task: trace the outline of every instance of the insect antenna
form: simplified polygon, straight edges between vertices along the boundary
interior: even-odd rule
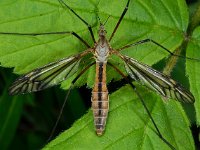
[[[105,27],[105,25],[108,21],[108,20],[110,17],[110,15],[109,15],[106,20],[103,24]]]
[[[157,132],[157,134],[161,139],[161,140],[169,146],[172,150],[176,150],[175,147],[170,144],[162,135],[152,116],[151,115],[150,111],[149,111],[147,106],[144,101],[144,100],[137,90],[135,86],[132,84],[131,79],[128,78],[130,77],[127,77],[124,73],[111,63],[109,62],[108,61],[108,65],[114,68],[126,81],[132,88],[138,97],[145,109],[145,110],[150,118]]]
[[[98,14],[97,13],[97,17],[99,21],[100,25],[102,25],[102,22]]]
[[[94,62],[88,65],[75,77],[73,81],[72,81],[67,93],[61,108],[57,119],[55,123],[48,139],[47,138],[47,143],[51,140],[54,134],[60,120],[64,109],[68,98],[71,90],[73,87],[75,83],[81,76],[82,75],[92,66],[96,63]]]

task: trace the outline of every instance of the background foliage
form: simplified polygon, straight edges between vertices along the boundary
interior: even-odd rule
[[[97,137],[94,132],[93,117],[90,108],[90,94],[94,79],[94,67],[89,70],[80,78],[76,84],[76,88],[72,91],[57,130],[57,134],[67,129],[46,146],[46,141],[53,127],[66,93],[67,92],[58,88],[53,88],[37,93],[11,97],[7,93],[7,89],[16,77],[9,68],[14,67],[14,73],[19,74],[23,74],[33,69],[48,63],[77,53],[87,48],[74,37],[70,35],[38,36],[34,37],[26,36],[0,35],[0,61],[1,65],[0,76],[0,149],[38,149],[45,146],[45,149],[62,149],[66,148],[71,149],[87,149],[91,148],[100,149],[157,149],[161,147],[166,150],[170,148],[157,136],[156,131],[143,107],[131,88],[122,81],[120,75],[108,67],[107,74],[110,94],[110,111],[105,134],[101,137]],[[200,34],[198,11],[199,11],[199,2],[187,3],[183,0],[150,1],[148,0],[131,0],[129,9],[115,36],[111,42],[112,48],[119,48],[125,45],[147,38],[151,38],[176,53],[178,50],[182,50],[181,55],[186,55],[193,58],[200,58],[199,48]],[[150,43],[124,50],[123,54],[127,55],[161,70],[166,67],[173,69],[171,76],[189,89],[194,94],[196,101],[194,105],[189,104],[183,105],[173,100],[165,102],[159,96],[143,87],[137,85],[138,91],[144,99],[158,127],[165,138],[174,146],[178,149],[193,149],[198,146],[197,139],[197,130],[195,127],[199,125],[200,111],[199,94],[198,90],[200,86],[199,79],[199,61],[180,59],[176,65],[167,63],[170,60],[165,58],[170,55],[158,47]],[[86,26],[68,10],[64,9],[56,0],[51,1],[49,0],[0,0],[0,32],[36,33],[62,31],[75,31],[82,37],[92,45],[92,41]],[[84,18],[88,23],[92,25],[96,39],[99,25],[97,14],[101,19],[103,23],[109,15],[110,17],[105,26],[109,38],[127,2],[128,1],[95,0],[76,1],[66,0],[65,2]],[[123,63],[116,56],[109,60],[123,70]],[[62,84],[62,89],[67,89],[74,76]],[[85,58],[81,64],[80,69],[92,59]],[[190,129],[190,122],[192,124],[194,135]]]

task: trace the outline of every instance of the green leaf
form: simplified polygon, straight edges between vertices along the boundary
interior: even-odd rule
[[[191,92],[194,94],[196,100],[194,106],[195,106],[196,114],[196,118],[198,126],[200,125],[200,95],[199,91],[200,87],[200,76],[199,78],[200,70],[200,62],[198,61],[194,61],[190,60],[189,62],[189,59],[186,63],[186,70],[189,77],[190,85]],[[200,55],[199,51],[200,45],[200,27],[197,27],[194,31],[192,36],[189,41],[189,43],[187,49],[187,56],[191,58],[193,58],[200,59]]]
[[[95,134],[91,110],[84,116],[80,119],[68,130],[62,133],[54,140],[47,145],[44,149],[72,149],[117,149],[144,149],[142,150],[156,149],[169,150],[170,148],[159,138],[155,129],[149,117],[140,101],[130,86],[125,86],[119,90],[114,93],[110,95],[110,107],[109,116],[105,133],[102,137],[99,137]],[[187,118],[181,106],[178,102],[171,101],[164,103],[160,97],[151,93],[146,89],[142,88],[138,88],[139,91],[143,90],[142,97],[145,97],[145,102],[153,117],[163,137],[167,139],[176,149],[184,150],[191,149],[195,149],[192,137],[190,132],[189,125]],[[182,143],[184,140],[184,144]]]
[[[144,109],[137,98],[129,87],[125,87],[110,96],[111,106],[105,135],[100,138],[95,135],[94,130],[91,111],[74,124],[72,128],[66,131],[45,148],[65,149],[63,148],[71,149],[80,148],[117,149],[126,148],[139,149],[157,149],[161,147],[166,150],[170,148],[157,136],[156,131]],[[159,0],[155,1],[143,0],[131,0],[129,8],[113,39],[110,44],[115,49],[119,48],[123,46],[143,39],[150,38],[172,51],[179,47],[183,41],[188,25],[189,18],[185,1],[181,0],[167,0],[163,1]],[[93,47],[93,43],[87,27],[77,17],[68,10],[63,8],[57,1],[44,0],[40,1],[8,0],[0,0],[0,32],[40,33],[45,32],[68,31],[73,31],[77,33],[87,41]],[[14,72],[18,74],[23,74],[35,68],[82,51],[86,49],[86,46],[73,36],[69,35],[28,36],[0,35],[0,62],[2,67],[14,67]],[[184,112],[179,103],[171,101],[165,105],[160,98],[154,95],[150,94],[139,88],[138,91],[145,100],[159,129],[165,138],[174,146],[178,149],[194,149],[194,143],[189,128],[189,124]],[[109,38],[128,0],[119,1],[95,0],[87,0],[83,1],[73,0],[65,0],[68,5],[93,27],[96,40],[97,38],[97,31],[99,27],[98,14],[103,23],[110,16],[105,26]],[[150,65],[153,65],[170,54],[152,43],[148,43],[142,45],[126,49],[122,53]],[[78,81],[77,85],[82,85],[87,83],[88,86],[92,87],[94,83],[95,68],[93,67],[84,74]],[[114,70],[108,67],[107,75],[108,81],[121,78],[118,73],[113,72]],[[110,60],[123,70],[123,62],[113,56]],[[71,79],[63,83],[63,88],[67,88]],[[83,62],[87,63],[93,59],[86,58]],[[83,68],[82,64],[79,69]],[[184,146],[181,142],[184,141]]]

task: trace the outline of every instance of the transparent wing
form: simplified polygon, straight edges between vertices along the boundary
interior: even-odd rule
[[[10,86],[9,90],[9,94],[12,95],[30,92],[33,92],[45,89],[52,86],[59,84],[59,83],[73,75],[77,71],[81,58],[90,52],[91,51],[83,51],[85,52],[66,58],[60,60],[46,65],[40,68],[38,68],[20,77]]]
[[[130,76],[132,79],[137,80],[144,85],[160,94],[161,95],[165,98],[170,98],[178,100],[178,101],[192,103],[195,101],[194,97],[191,92],[187,90],[181,85],[172,79],[168,76],[152,68],[147,65],[141,63],[134,59],[127,56],[123,56],[120,58],[123,58],[125,62],[125,67],[127,72]]]

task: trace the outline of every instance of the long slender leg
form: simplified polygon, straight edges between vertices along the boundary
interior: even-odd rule
[[[128,1],[125,8],[124,9],[123,13],[122,13],[120,18],[117,23],[109,39],[109,43],[110,42],[114,35],[122,20],[126,13],[127,12],[130,0],[128,0]]]
[[[95,64],[95,62],[94,62],[90,64],[83,69],[74,79],[71,84],[69,89],[68,90],[67,94],[65,98],[62,106],[59,113],[58,117],[54,126],[48,139],[47,142],[49,142],[52,138],[56,128],[57,128],[58,122],[59,122],[63,112],[65,106],[71,90],[75,83],[80,77],[80,76],[86,72],[89,68]]]
[[[112,67],[125,79],[127,83],[131,85],[132,89],[133,89],[143,105],[153,124],[157,132],[157,134],[163,141],[164,142],[173,150],[177,150],[162,136],[162,135],[155,122],[152,116],[151,115],[150,111],[148,110],[147,106],[144,101],[144,100],[137,90],[136,87],[135,87],[127,76],[123,74],[124,73],[119,70],[119,69],[109,62],[108,61],[108,65],[110,65]]]
[[[1,34],[4,35],[15,35],[30,36],[38,36],[47,35],[51,35],[66,34],[71,34],[77,38],[89,48],[90,48],[89,44],[84,40],[76,33],[72,31],[73,32],[66,31],[62,31],[64,32],[51,32],[37,33],[16,33],[12,32],[8,33],[4,32],[0,32],[0,36]]]
[[[130,47],[142,44],[149,43],[149,42],[154,44],[160,47],[164,50],[168,52],[170,55],[178,57],[185,58],[187,59],[200,61],[199,59],[193,58],[188,57],[180,55],[177,55],[173,53],[168,49],[160,44],[153,40],[148,38],[149,39],[145,39],[134,43],[130,44],[127,45],[122,47],[122,48],[117,49],[117,51],[120,51]]]
[[[71,8],[62,0],[58,0],[61,5],[66,7],[65,8],[67,7],[74,15],[75,15],[87,26],[92,38],[92,39],[95,44],[95,40],[91,25],[89,24],[82,18]]]

